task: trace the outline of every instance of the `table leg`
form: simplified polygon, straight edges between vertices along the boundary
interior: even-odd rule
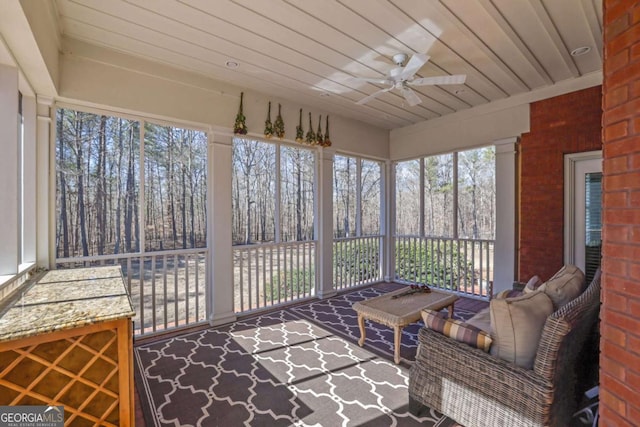
[[[452,302],[447,308],[448,312],[448,316],[449,318],[453,318],[454,310],[454,305]]]
[[[365,340],[366,336],[365,325],[365,320],[363,315],[359,314],[358,317],[358,323],[360,331],[361,336],[358,342],[359,346],[363,347]]]
[[[396,364],[400,364],[400,347],[402,331],[402,327],[400,326],[394,326],[394,360]]]

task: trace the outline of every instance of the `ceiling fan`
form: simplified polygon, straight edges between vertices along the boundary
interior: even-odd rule
[[[398,89],[403,95],[409,106],[414,106],[422,102],[420,98],[411,88],[411,86],[443,85],[448,84],[463,84],[466,79],[466,75],[455,75],[415,78],[415,75],[424,64],[429,60],[429,56],[425,54],[414,54],[403,68],[403,65],[407,59],[407,54],[403,53],[398,53],[392,57],[393,62],[398,66],[390,70],[389,74],[384,78],[371,78],[355,77],[354,80],[386,85],[390,86],[380,90],[356,102],[360,105],[364,104],[380,95],[393,89]]]

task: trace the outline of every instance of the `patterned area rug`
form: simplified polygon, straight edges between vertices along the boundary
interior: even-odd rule
[[[393,341],[386,327],[373,323],[367,326],[367,342],[364,349],[356,344],[359,332],[351,304],[357,300],[377,295],[389,290],[382,287],[373,287],[333,298],[242,320],[222,327],[208,329],[135,347],[136,381],[147,426],[290,426],[426,426],[443,427],[456,426],[454,422],[434,411],[422,417],[415,417],[408,412],[408,369],[391,362],[392,350],[387,341]],[[411,325],[403,335],[403,356],[410,360],[415,353],[415,342],[418,326]]]
[[[385,283],[372,287],[343,294],[336,297],[294,307],[290,309],[296,314],[328,329],[352,342],[357,343],[360,337],[360,332],[357,322],[357,313],[352,309],[353,303],[378,296],[404,286],[396,283]],[[394,333],[392,328],[365,320],[366,336],[364,347],[392,361],[393,357],[393,351]],[[419,329],[425,325],[421,320],[402,329],[400,356],[404,359],[403,364],[409,366],[406,361],[414,361],[417,348],[417,338]],[[455,304],[454,315],[455,319],[465,320],[473,316],[479,309],[488,303],[482,302],[475,302],[471,303],[461,300]]]

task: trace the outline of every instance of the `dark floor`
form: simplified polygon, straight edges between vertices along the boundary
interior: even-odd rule
[[[487,306],[487,302],[482,300],[466,298],[460,298],[455,304],[455,308],[459,309],[477,312],[481,309]],[[135,426],[140,427],[146,427],[137,387],[135,387],[135,393],[134,397],[135,403]],[[376,285],[384,289],[385,285],[384,283]],[[145,339],[144,342],[148,343],[150,339]],[[396,289],[395,287],[388,290]],[[163,337],[158,339],[165,338]]]

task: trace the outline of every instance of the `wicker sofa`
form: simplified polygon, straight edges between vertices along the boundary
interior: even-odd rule
[[[422,328],[419,333],[419,348],[409,376],[409,406],[412,413],[419,415],[428,407],[443,413],[466,427],[485,426],[489,427],[534,426],[568,426],[583,391],[595,384],[582,384],[584,378],[589,378],[588,382],[597,381],[597,341],[600,298],[600,270],[585,291],[546,318],[532,369],[523,368],[427,328]]]

